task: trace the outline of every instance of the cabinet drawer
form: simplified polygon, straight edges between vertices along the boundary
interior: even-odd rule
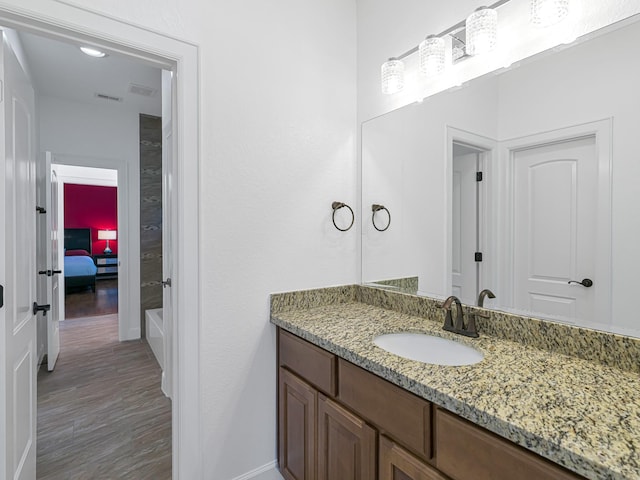
[[[432,455],[431,448],[431,404],[424,400],[346,361],[339,359],[339,399],[361,416],[372,423],[382,432],[413,451],[422,458],[430,459]]]
[[[332,396],[336,396],[336,356],[298,337],[280,329],[279,330],[279,365],[283,366],[296,373],[313,385]]]
[[[436,409],[436,458],[437,468],[455,480],[499,480],[503,479],[534,480],[576,480],[582,478],[504,439],[441,409]]]

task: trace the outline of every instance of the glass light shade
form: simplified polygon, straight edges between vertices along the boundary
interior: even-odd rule
[[[429,36],[419,44],[419,57],[420,71],[423,75],[430,76],[434,76],[443,71],[445,62],[445,44],[444,39],[434,36]]]
[[[479,55],[493,50],[496,45],[498,14],[496,10],[484,7],[480,7],[467,18],[466,23],[467,54],[472,55]]]
[[[560,22],[568,15],[569,9],[569,0],[531,0],[531,21],[534,25],[543,27],[552,25]]]
[[[404,86],[404,63],[400,60],[391,59],[384,63],[381,68],[382,88],[382,94],[393,94],[402,90]]]

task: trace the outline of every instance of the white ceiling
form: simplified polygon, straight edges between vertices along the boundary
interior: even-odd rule
[[[111,54],[103,58],[93,58],[81,52],[78,45],[69,44],[28,33],[20,32],[19,34],[36,89],[39,94],[103,106],[108,105],[136,111],[157,116],[161,116],[161,69],[150,67],[140,62],[118,54]],[[155,90],[155,94],[151,97],[130,93],[129,89],[131,84],[141,85]],[[96,93],[122,98],[122,102],[101,99],[96,97]]]

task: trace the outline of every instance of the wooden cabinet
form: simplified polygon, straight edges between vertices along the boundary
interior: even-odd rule
[[[282,475],[287,480],[575,480],[582,478],[543,458],[448,412],[413,394],[291,334],[280,330],[278,335],[279,383],[279,429],[278,456]]]
[[[317,459],[318,463],[317,474],[318,480],[336,480],[340,479],[359,480],[370,480],[375,479],[376,467],[376,431],[357,416],[351,413],[335,402],[319,393],[318,408],[318,448]]]
[[[281,473],[286,480],[315,480],[316,426],[317,392],[313,388],[285,369],[279,368],[279,464]]]
[[[439,472],[419,459],[385,436],[380,436],[379,459],[379,480],[447,480],[447,478],[439,473]]]

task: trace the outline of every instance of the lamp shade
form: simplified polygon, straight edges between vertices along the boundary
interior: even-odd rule
[[[493,50],[496,46],[497,28],[498,19],[497,10],[484,7],[481,7],[471,14],[466,21],[467,47],[467,53],[470,55],[479,55]]]
[[[555,24],[563,20],[569,14],[569,0],[531,0],[531,20],[534,25],[543,27]]]
[[[98,239],[101,240],[116,240],[117,238],[117,231],[115,230],[98,230]]]
[[[404,64],[402,61],[394,59],[390,59],[382,65],[381,69],[382,91],[383,94],[392,94],[401,91],[404,86]]]
[[[432,35],[428,37],[419,44],[419,61],[421,73],[426,76],[433,76],[438,74],[443,71],[445,63],[445,44],[444,39]]]

